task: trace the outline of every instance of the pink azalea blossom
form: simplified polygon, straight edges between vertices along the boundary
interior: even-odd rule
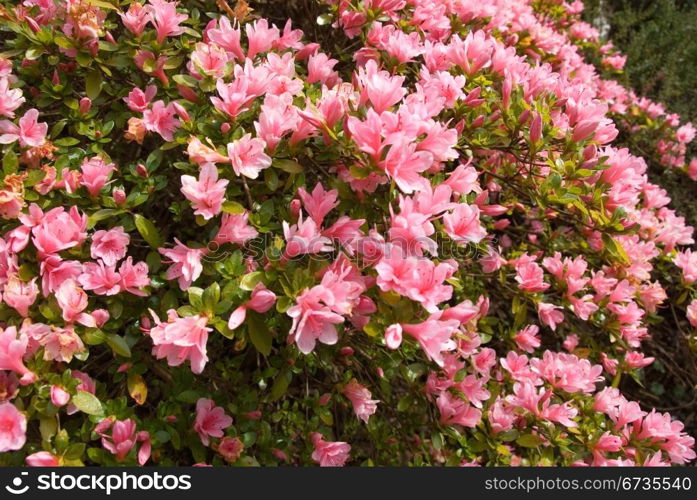
[[[264,151],[266,144],[264,139],[254,138],[248,133],[243,136],[239,139],[228,144],[227,149],[230,160],[235,174],[239,176],[242,175],[251,179],[256,179],[261,171],[271,165],[271,159]]]
[[[93,259],[101,259],[107,266],[113,266],[120,260],[125,257],[128,245],[130,242],[130,238],[121,225],[109,230],[100,230],[95,232],[92,236],[92,242],[90,254]]]
[[[219,438],[223,436],[223,431],[233,423],[233,418],[226,414],[223,408],[215,406],[215,401],[205,398],[200,398],[196,404],[196,416],[194,426],[194,430],[198,433],[202,443],[207,447],[210,443],[209,437],[215,437]]]
[[[51,386],[50,395],[52,404],[57,407],[62,407],[66,405],[69,401],[71,396],[69,392],[65,391],[62,387],[54,385]]]
[[[321,226],[325,217],[331,210],[337,206],[338,191],[334,189],[326,191],[320,182],[315,187],[310,195],[303,186],[298,189],[298,194],[306,211],[318,226]]]
[[[368,423],[369,417],[377,411],[378,400],[372,400],[372,394],[366,387],[358,383],[356,379],[352,379],[349,383],[344,386],[343,393],[351,402],[356,416],[365,423]]]
[[[202,166],[200,175],[198,180],[192,176],[184,175],[181,178],[182,186],[181,191],[184,195],[192,204],[195,210],[194,214],[201,215],[204,219],[208,220],[220,213],[225,196],[225,189],[230,181],[224,179],[218,180],[218,170],[214,163],[207,163]]]
[[[40,451],[27,456],[25,459],[26,464],[31,467],[56,467],[60,465],[59,458],[51,453],[46,451]]]
[[[283,231],[286,242],[286,247],[284,251],[284,258],[289,259],[306,254],[314,254],[331,251],[331,240],[321,235],[314,219],[308,218],[304,222],[300,213],[298,223],[291,226],[285,221],[282,222]]]
[[[86,290],[92,291],[99,295],[105,295],[109,296],[117,294],[122,290],[120,284],[121,278],[114,266],[105,265],[103,261],[98,261],[97,263],[89,262],[83,264],[82,273],[78,276],[78,281],[82,287]]]
[[[11,119],[15,117],[14,111],[21,106],[25,99],[22,94],[23,93],[21,88],[10,89],[10,80],[6,77],[0,75],[0,115],[4,116]]]
[[[249,214],[246,210],[243,214],[236,214],[224,213],[222,219],[220,228],[214,239],[217,244],[229,243],[236,244],[242,246],[248,241],[258,236],[257,230],[248,223]]]
[[[329,442],[324,440],[322,435],[318,433],[313,433],[312,440],[314,446],[314,450],[312,454],[312,459],[322,467],[342,467],[348,461],[351,447],[348,443],[342,442]]]
[[[560,307],[552,304],[539,302],[538,307],[538,315],[542,323],[549,326],[552,330],[556,329],[557,324],[564,322],[564,315]]]
[[[161,248],[157,251],[169,259],[171,264],[167,271],[166,276],[167,280],[177,279],[181,289],[185,290],[200,276],[203,269],[201,261],[207,250],[203,248],[189,248],[175,238],[176,245],[173,249]]]
[[[315,286],[298,296],[295,304],[287,310],[287,314],[292,318],[293,322],[289,334],[289,340],[296,343],[300,351],[304,354],[308,354],[314,350],[317,341],[329,345],[334,345],[339,340],[335,325],[343,322],[344,318],[332,310],[327,304],[333,302],[334,298],[330,291],[322,286]]]
[[[16,310],[22,317],[27,317],[29,313],[29,309],[34,303],[38,294],[38,289],[35,278],[28,282],[23,281],[16,275],[14,274],[9,276],[4,288],[2,297],[5,303]]]
[[[149,285],[150,285],[150,279],[148,276],[148,265],[144,262],[139,262],[133,265],[132,257],[129,257],[121,263],[118,272],[120,279],[119,285],[121,289],[137,296],[146,296],[147,294],[140,289]]]
[[[87,295],[82,288],[80,288],[74,280],[65,280],[59,287],[55,294],[58,304],[62,311],[62,316],[65,321],[69,323],[78,322],[83,325],[92,327],[96,326],[95,320],[88,314],[84,312],[88,305],[88,299]]]
[[[185,317],[179,317],[175,309],[169,309],[167,322],[162,322],[152,310],[151,313],[157,325],[150,330],[149,334],[153,342],[153,355],[159,359],[166,358],[169,366],[178,366],[189,360],[192,372],[198,375],[202,372],[208,360],[206,346],[209,332],[213,330],[207,326],[207,317],[198,315]]]
[[[7,370],[12,371],[21,376],[20,383],[23,385],[31,384],[37,379],[36,375],[25,366],[22,358],[28,350],[29,337],[24,333],[18,333],[16,327],[9,326],[4,329],[0,329],[0,370]]]
[[[96,197],[100,191],[107,183],[108,179],[112,172],[116,169],[115,165],[111,163],[107,164],[101,157],[94,157],[90,159],[85,158],[81,166],[81,170],[82,174],[81,179],[81,184],[86,187],[91,197]]]
[[[141,35],[145,27],[150,20],[147,8],[144,8],[142,4],[138,2],[134,2],[130,4],[128,11],[119,13],[123,23],[126,28],[138,37]]]
[[[157,132],[165,141],[169,142],[173,141],[173,135],[182,123],[175,117],[177,110],[173,103],[166,105],[161,99],[153,103],[151,109],[144,110],[143,117],[143,124],[148,131]]]
[[[457,242],[462,244],[469,243],[478,243],[487,235],[486,230],[481,225],[479,218],[479,208],[475,205],[468,205],[460,202],[452,212],[446,213],[443,217],[444,227],[447,234]]]
[[[44,143],[48,129],[48,123],[41,123],[37,122],[39,111],[33,108],[25,112],[26,113],[19,120],[19,125],[15,125],[12,121],[4,120],[0,121],[0,144],[10,144],[18,140],[21,147],[36,147],[40,146]]]
[[[137,87],[132,89],[124,100],[128,106],[132,111],[143,112],[148,109],[151,100],[157,93],[157,86],[153,85],[148,85],[144,91]],[[135,4],[131,4],[131,9]]]
[[[176,8],[178,2],[167,2],[164,0],[149,0],[149,4],[145,8],[148,12],[150,21],[157,31],[157,43],[162,44],[168,36],[176,36],[180,35],[184,32],[184,28],[180,24],[188,19],[188,15],[177,13]]]
[[[27,421],[25,416],[12,404],[8,402],[0,403],[0,453],[19,450],[24,446],[26,439],[26,435]]]

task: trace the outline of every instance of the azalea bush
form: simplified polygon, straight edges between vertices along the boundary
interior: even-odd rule
[[[242,1],[1,0],[0,139],[2,150],[0,269],[0,463],[38,465],[655,465],[686,464],[695,459],[694,438],[679,420],[621,392],[625,380],[643,383],[644,368],[655,360],[643,348],[668,309],[676,321],[672,339],[694,355],[697,348],[697,251],[692,252],[693,230],[672,210],[664,189],[648,181],[643,156],[615,141],[623,126],[664,156],[666,166],[690,169],[685,147],[695,136],[693,127],[613,82],[602,67],[621,68],[621,57],[580,20],[582,2],[542,1],[341,0],[324,3],[315,22],[333,32],[332,49],[305,38],[292,19],[277,26]]]

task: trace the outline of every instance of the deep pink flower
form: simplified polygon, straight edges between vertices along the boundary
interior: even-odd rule
[[[233,418],[226,414],[223,408],[215,406],[215,401],[205,398],[201,398],[197,401],[196,408],[196,417],[193,429],[198,433],[202,443],[207,447],[210,443],[209,437],[215,437],[219,438],[223,436],[223,430],[233,424]]]

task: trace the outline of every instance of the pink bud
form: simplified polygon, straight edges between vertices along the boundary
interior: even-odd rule
[[[91,108],[92,102],[90,98],[88,97],[84,97],[80,100],[79,105],[79,111],[81,114],[85,114],[89,112]]]
[[[354,353],[354,349],[349,346],[347,346],[340,349],[340,354],[344,356],[352,356]]]
[[[51,401],[55,407],[60,407],[64,406],[70,401],[70,394],[62,388],[56,385],[52,386],[50,391]]]
[[[52,78],[52,84],[55,85],[59,85],[60,83],[60,78],[58,73],[57,70],[54,70]]]
[[[524,125],[529,119],[531,115],[531,114],[530,110],[526,109],[519,115],[518,122],[520,125]]]
[[[587,146],[584,148],[583,155],[584,160],[589,160],[594,159],[597,155],[597,146],[594,144],[592,144]]]
[[[223,134],[227,134],[231,128],[231,127],[230,123],[226,122],[221,124],[221,131]]]
[[[293,218],[296,219],[298,218],[300,211],[301,204],[300,200],[296,199],[293,199],[290,204],[290,213]]]
[[[272,448],[272,452],[274,455],[275,456],[281,460],[287,461],[288,459],[287,455],[282,451],[279,449],[274,448],[273,450]]]
[[[485,119],[485,115],[480,115],[471,123],[470,128],[477,128],[481,127],[484,123]]]
[[[120,365],[117,369],[117,373],[122,373],[126,372],[131,368],[132,364],[127,362]]]
[[[124,204],[126,200],[126,194],[124,190],[118,188],[113,190],[113,198],[116,204],[120,206]]]
[[[245,417],[251,420],[257,420],[261,418],[262,417],[262,413],[261,411],[257,409],[257,410],[250,411],[246,413]]]
[[[185,121],[189,121],[191,120],[190,116],[188,112],[182,105],[175,101],[172,104],[178,115],[181,119]]]
[[[329,393],[325,393],[320,397],[318,402],[319,406],[325,406],[329,402],[331,398],[331,394]]]
[[[27,456],[25,459],[26,465],[33,467],[54,467],[60,465],[58,457],[55,456],[49,452],[45,451],[40,451]]]
[[[574,142],[579,142],[584,140],[588,138],[595,133],[599,122],[592,120],[585,120],[578,123],[574,128],[571,140]]]
[[[136,167],[136,174],[144,178],[148,178],[149,174],[146,167],[142,164],[138,164]]]
[[[164,420],[170,423],[178,422],[177,421],[177,417],[174,415],[168,415],[170,416],[166,416]]]
[[[113,45],[117,45],[117,44],[112,34],[108,31],[107,30],[105,37],[107,41]]]
[[[385,332],[385,342],[388,348],[394,350],[398,349],[401,344],[402,340],[402,328],[400,324],[393,324],[388,327]]]
[[[188,87],[182,85],[178,85],[177,88],[181,96],[185,99],[190,102],[198,102],[198,97],[195,91]]]
[[[39,32],[41,29],[40,25],[32,17],[26,16],[25,18],[31,30],[35,33]]]
[[[533,144],[537,143],[542,137],[542,118],[540,113],[536,112],[532,121],[530,128],[530,139]]]

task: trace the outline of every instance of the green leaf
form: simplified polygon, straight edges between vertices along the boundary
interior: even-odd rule
[[[264,275],[263,271],[254,271],[243,276],[240,282],[240,288],[247,291],[252,291],[255,287],[262,279]]]
[[[292,373],[289,368],[284,368],[279,374],[274,381],[274,383],[272,386],[270,394],[271,401],[275,401],[282,397],[286,392],[289,386],[292,379]]]
[[[72,403],[81,411],[87,414],[100,416],[104,414],[104,411],[101,403],[96,396],[86,391],[78,390],[76,395],[72,399]]]
[[[267,356],[271,353],[272,339],[272,335],[266,324],[258,314],[252,311],[248,311],[247,316],[247,324],[248,326],[250,339],[257,350],[263,355]]]
[[[289,173],[296,174],[302,173],[303,167],[297,162],[293,160],[282,159],[273,161],[273,166],[282,170]]]
[[[130,357],[131,355],[130,347],[129,347],[124,338],[116,334],[108,334],[106,338],[107,343],[115,353],[124,357]]]
[[[525,434],[516,439],[516,442],[519,446],[529,448],[534,448],[538,446],[544,442],[544,441],[540,436],[532,434]]]
[[[134,219],[135,225],[138,231],[144,239],[152,248],[157,249],[163,246],[164,241],[162,237],[153,222],[139,214],[135,214]]]
[[[19,164],[17,156],[13,150],[9,149],[5,154],[3,158],[2,163],[3,171],[5,175],[10,175],[16,173],[18,169]]]
[[[70,445],[67,449],[63,455],[65,459],[74,460],[80,459],[85,451],[86,447],[86,443],[75,443]]]
[[[244,206],[234,201],[229,200],[222,203],[222,210],[227,213],[234,214],[242,214],[245,210]]]
[[[103,80],[101,71],[95,70],[88,74],[85,85],[86,93],[91,100],[95,100],[100,94]]]
[[[105,208],[107,209],[102,209],[95,212],[89,216],[87,228],[92,229],[98,222],[119,214],[123,213],[124,211],[120,209],[115,209]]]

